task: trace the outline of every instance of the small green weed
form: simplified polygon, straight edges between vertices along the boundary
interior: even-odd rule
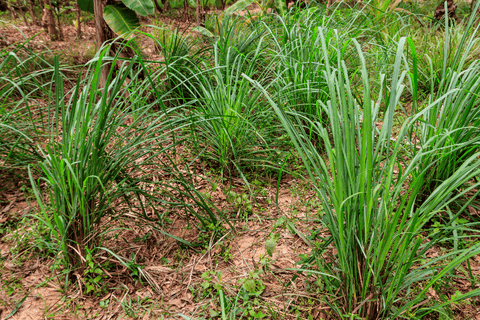
[[[107,275],[104,270],[104,267],[99,264],[95,262],[91,251],[87,249],[87,253],[85,258],[86,260],[86,268],[84,272],[84,281],[86,289],[86,295],[90,294],[94,295],[98,297],[108,292],[106,284]]]
[[[226,197],[227,202],[228,202],[234,205],[242,215],[242,216],[246,218],[247,217],[253,212],[253,208],[252,203],[247,194],[238,194],[233,191],[229,191],[227,194],[227,199]]]
[[[11,276],[3,276],[1,282],[2,290],[8,295],[6,296],[11,296],[15,294],[20,292],[22,288],[22,284],[21,282],[22,278],[17,276],[13,274],[9,275]]]
[[[153,299],[149,296],[142,298],[138,296],[132,299],[131,295],[127,295],[123,301],[121,302],[121,306],[124,313],[126,316],[136,319],[143,317],[147,312],[153,308]]]

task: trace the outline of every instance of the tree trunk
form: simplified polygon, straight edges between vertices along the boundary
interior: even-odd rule
[[[94,11],[96,32],[95,37],[95,41],[97,53],[101,48],[103,43],[109,40],[109,31],[108,26],[104,20],[103,16],[104,6],[101,0],[94,0]],[[100,80],[100,88],[103,88],[105,86],[108,76],[110,68],[110,64],[106,64],[102,68]]]
[[[59,33],[59,40],[64,40],[64,36],[63,31],[60,20],[59,15],[60,14],[56,13],[58,27]]]
[[[106,36],[104,26],[103,11],[104,7],[102,1],[103,0],[94,0],[94,9],[95,23],[96,31],[95,36],[96,50],[98,51],[106,40]]]
[[[447,0],[447,10],[448,18],[450,19],[457,20],[456,13],[457,6],[454,2],[453,0]],[[434,19],[439,20],[443,19],[445,15],[446,11],[445,10],[445,2],[441,1],[443,2],[439,4],[435,10],[434,15]]]
[[[29,10],[32,17],[33,24],[38,26],[39,24],[35,11],[35,0],[30,0],[30,5]]]
[[[153,0],[154,3],[156,8],[159,13],[163,13],[163,10],[158,3],[158,0]]]
[[[12,20],[14,20],[18,17],[15,11],[13,6],[7,1],[6,3],[7,7],[10,12]]]
[[[64,35],[60,20],[60,16],[59,12],[62,7],[64,4],[61,0],[57,0],[56,3],[56,7],[54,8],[53,9],[55,13],[57,20],[59,34],[59,38],[60,40],[64,40]]]
[[[81,37],[81,20],[80,22],[81,14],[81,10],[79,6],[78,1],[75,1],[76,10],[77,24],[77,38],[80,39]]]
[[[45,0],[44,7],[43,11],[42,24],[45,30],[49,33],[51,40],[52,41],[56,41],[59,39],[59,35],[57,30],[55,26],[55,20],[52,7],[51,2],[50,0]]]
[[[188,5],[188,1],[186,0],[182,1],[184,2],[184,16],[187,20],[188,21],[187,9]]]
[[[22,17],[26,26],[28,26],[28,21],[26,19],[25,12],[24,12],[22,7],[22,3],[19,3],[18,7],[20,14]]]
[[[201,5],[200,0],[196,0],[196,22],[197,26],[200,26],[201,24],[201,18],[200,14],[201,15],[200,11],[201,11],[200,9]]]
[[[163,10],[166,12],[168,12],[170,7],[169,5],[169,1],[165,0],[160,0],[163,6]]]

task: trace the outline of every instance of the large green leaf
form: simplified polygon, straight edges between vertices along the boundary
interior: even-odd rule
[[[134,10],[118,5],[107,5],[104,10],[104,18],[107,23],[112,30],[118,35],[124,38],[129,38],[134,30],[140,26],[140,22]]]
[[[150,14],[153,14],[155,10],[154,3],[150,0],[122,0],[123,3],[129,8],[133,10],[137,13],[143,16],[146,16]]]
[[[94,1],[92,0],[78,0],[78,2],[79,6],[82,11],[86,11],[91,13],[94,14]]]
[[[231,14],[244,9],[254,2],[254,0],[240,0],[228,8],[223,12],[226,14]]]

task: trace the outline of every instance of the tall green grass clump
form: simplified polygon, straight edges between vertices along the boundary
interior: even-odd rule
[[[183,127],[172,120],[168,112],[153,112],[152,108],[162,101],[161,97],[150,104],[146,103],[144,97],[154,81],[159,79],[152,79],[147,69],[142,68],[143,62],[137,57],[123,63],[117,72],[112,68],[104,88],[100,88],[100,75],[105,63],[118,61],[118,54],[112,59],[106,59],[107,46],[90,62],[85,78],[79,77],[76,85],[71,91],[65,92],[56,60],[54,85],[51,89],[49,139],[45,147],[40,149],[44,159],[39,165],[43,173],[39,183],[30,177],[41,210],[37,217],[49,233],[45,244],[55,252],[67,271],[77,268],[84,271],[87,253],[94,257],[101,249],[102,241],[118,219],[133,215],[140,220],[153,222],[158,231],[165,233],[161,228],[165,209],[193,216],[201,229],[208,232],[208,226],[218,224],[219,216],[215,209],[195,188],[192,182],[198,176],[175,163],[175,146],[184,141],[175,133]]]
[[[44,115],[44,108],[40,101],[46,94],[46,88],[51,84],[53,71],[53,54],[49,51],[37,53],[27,47],[29,39],[23,43],[19,44],[11,51],[5,51],[0,52],[0,157],[3,167],[16,168],[25,168],[29,164],[38,162],[41,157],[34,145],[34,141],[45,136],[43,128],[46,122]]]
[[[474,243],[467,248],[444,254],[429,260],[424,254],[435,245],[449,240],[444,232],[428,238],[423,234],[423,227],[437,215],[445,211],[458,197],[478,188],[480,183],[472,179],[480,174],[479,152],[470,156],[418,206],[414,206],[422,180],[414,175],[425,156],[431,152],[428,142],[412,159],[404,159],[410,147],[406,141],[412,128],[420,119],[421,113],[406,120],[396,136],[396,140],[392,139],[395,110],[399,105],[399,100],[405,87],[404,82],[407,72],[402,72],[406,39],[400,40],[389,85],[384,84],[386,76],[380,75],[380,88],[390,88],[381,90],[376,100],[372,98],[368,72],[362,50],[357,41],[353,40],[361,62],[361,75],[363,82],[363,98],[360,106],[354,98],[350,80],[352,76],[338,53],[336,64],[329,64],[330,50],[342,51],[342,46],[330,46],[326,41],[327,35],[319,33],[321,50],[325,57],[326,64],[324,75],[328,90],[329,100],[317,102],[329,120],[315,119],[308,124],[319,138],[324,147],[323,154],[301,126],[303,121],[296,111],[283,109],[279,97],[265,94],[292,140],[306,167],[318,196],[323,201],[325,213],[321,220],[331,234],[324,244],[316,248],[309,259],[305,259],[303,269],[318,277],[318,281],[324,289],[324,300],[339,318],[393,319],[415,317],[422,317],[431,312],[440,310],[443,304],[432,305],[425,304],[427,291],[441,280],[445,280],[456,267],[473,256],[480,253],[480,244]],[[463,210],[457,210],[446,224],[450,230],[462,228],[452,222]],[[456,298],[460,299],[479,294],[478,289]],[[462,191],[456,190],[468,181],[472,181],[471,185]],[[385,106],[385,113],[379,113],[381,106]],[[331,242],[334,250],[328,247]]]
[[[239,17],[234,17],[230,15],[224,15],[220,18],[216,17],[216,28],[213,34],[215,46],[213,50],[215,54],[216,63],[225,66],[230,65],[242,55],[245,59],[250,59],[250,63],[257,64],[257,68],[262,69],[261,63],[265,56],[264,51],[268,43],[265,38],[265,29],[260,21],[250,20],[246,20]],[[257,52],[259,54],[252,55],[253,52]]]
[[[420,54],[417,56],[418,62],[417,68],[418,78],[417,89],[420,94],[429,94],[434,95],[444,90],[445,85],[449,82],[449,73],[463,71],[466,67],[475,62],[480,58],[480,50],[478,46],[478,28],[474,27],[475,17],[473,14],[465,24],[452,24],[451,19],[445,19],[443,23],[439,28],[415,30],[411,30],[411,35],[417,45],[417,49]],[[478,9],[478,2],[474,8]]]
[[[317,116],[317,112],[322,112],[316,108],[316,100],[324,100],[327,95],[326,84],[323,75],[323,71],[325,67],[324,55],[318,50],[320,41],[318,34],[322,28],[317,26],[319,22],[316,12],[305,11],[309,14],[303,14],[299,18],[298,14],[294,16],[278,17],[282,29],[277,36],[272,36],[275,44],[275,51],[273,59],[276,76],[275,87],[276,90],[283,93],[283,97],[286,105],[306,114],[308,116]],[[298,20],[303,21],[302,25],[298,24]],[[277,32],[277,30],[271,30],[271,32]],[[327,59],[334,58],[329,56]]]
[[[429,152],[424,154],[423,159],[419,166],[417,174],[424,179],[418,200],[420,203],[424,200],[441,184],[446,180],[473,155],[480,151],[480,64],[478,59],[472,59],[473,55],[478,54],[478,29],[472,30],[473,17],[457,41],[458,45],[452,46],[447,41],[450,36],[448,30],[445,31],[447,39],[444,44],[444,59],[439,70],[436,70],[430,62],[431,75],[430,92],[427,103],[427,108],[421,112],[421,118],[414,134],[414,142],[417,148],[413,149],[415,154],[419,146],[426,146],[418,152],[423,152],[424,148],[429,148]],[[414,95],[418,94],[421,79],[414,78],[412,82]],[[416,76],[420,73],[417,67],[413,64],[412,75]],[[413,108],[418,109],[423,108],[414,103]],[[412,58],[417,60],[416,55]]]
[[[43,214],[38,217],[52,234],[52,247],[56,247],[62,255],[61,259],[69,266],[79,266],[83,264],[86,249],[92,250],[102,241],[98,226],[103,216],[110,215],[114,201],[129,194],[129,189],[135,188],[135,182],[131,177],[131,171],[138,167],[137,160],[151,152],[142,146],[143,138],[141,130],[148,130],[140,117],[134,118],[129,105],[122,96],[127,92],[122,86],[132,69],[133,63],[121,69],[117,78],[112,78],[111,72],[103,94],[99,87],[103,56],[100,56],[98,62],[91,67],[85,80],[79,79],[68,100],[63,88],[63,80],[59,73],[58,63],[55,67],[55,87],[52,93],[52,102],[53,107],[50,111],[50,138],[43,152],[44,161],[39,164],[45,176],[40,179],[47,185],[48,197],[43,197],[37,183],[32,180],[32,184]],[[53,208],[47,207],[46,199],[50,199]]]
[[[245,179],[244,172],[253,168],[259,169],[271,166],[273,157],[277,154],[272,148],[276,144],[273,138],[278,127],[274,122],[272,110],[262,100],[261,92],[255,89],[248,80],[244,78],[242,74],[261,79],[265,79],[268,74],[259,72],[256,67],[257,59],[261,59],[263,54],[261,40],[256,50],[246,54],[239,54],[234,46],[223,52],[214,43],[214,67],[198,72],[195,76],[196,88],[191,88],[196,99],[190,115],[193,121],[194,147],[202,157],[220,170],[221,174],[226,176],[239,175]]]
[[[285,106],[304,113],[306,117],[317,118],[322,111],[315,103],[319,100],[325,101],[328,97],[328,87],[323,74],[327,64],[337,60],[337,55],[349,63],[357,63],[349,44],[351,38],[363,31],[366,26],[367,21],[363,13],[355,10],[350,10],[346,13],[342,11],[334,11],[330,17],[326,16],[326,11],[316,7],[312,7],[306,10],[294,11],[282,17],[278,16],[273,26],[266,25],[274,45],[271,59],[274,61],[275,79],[275,90],[282,93],[282,100]],[[343,46],[339,51],[329,51],[327,56],[321,50],[320,33],[326,34],[326,43],[337,43]]]
[[[178,28],[173,30],[163,26],[153,26],[153,35],[144,34],[153,40],[162,58],[159,62],[166,71],[162,71],[167,81],[161,81],[157,86],[156,91],[160,90],[169,93],[168,98],[172,105],[177,106],[183,103],[190,102],[192,98],[190,88],[196,85],[193,81],[193,75],[191,71],[200,65],[205,60],[209,58],[209,46],[204,47],[199,45],[198,41],[187,35],[180,32]]]

